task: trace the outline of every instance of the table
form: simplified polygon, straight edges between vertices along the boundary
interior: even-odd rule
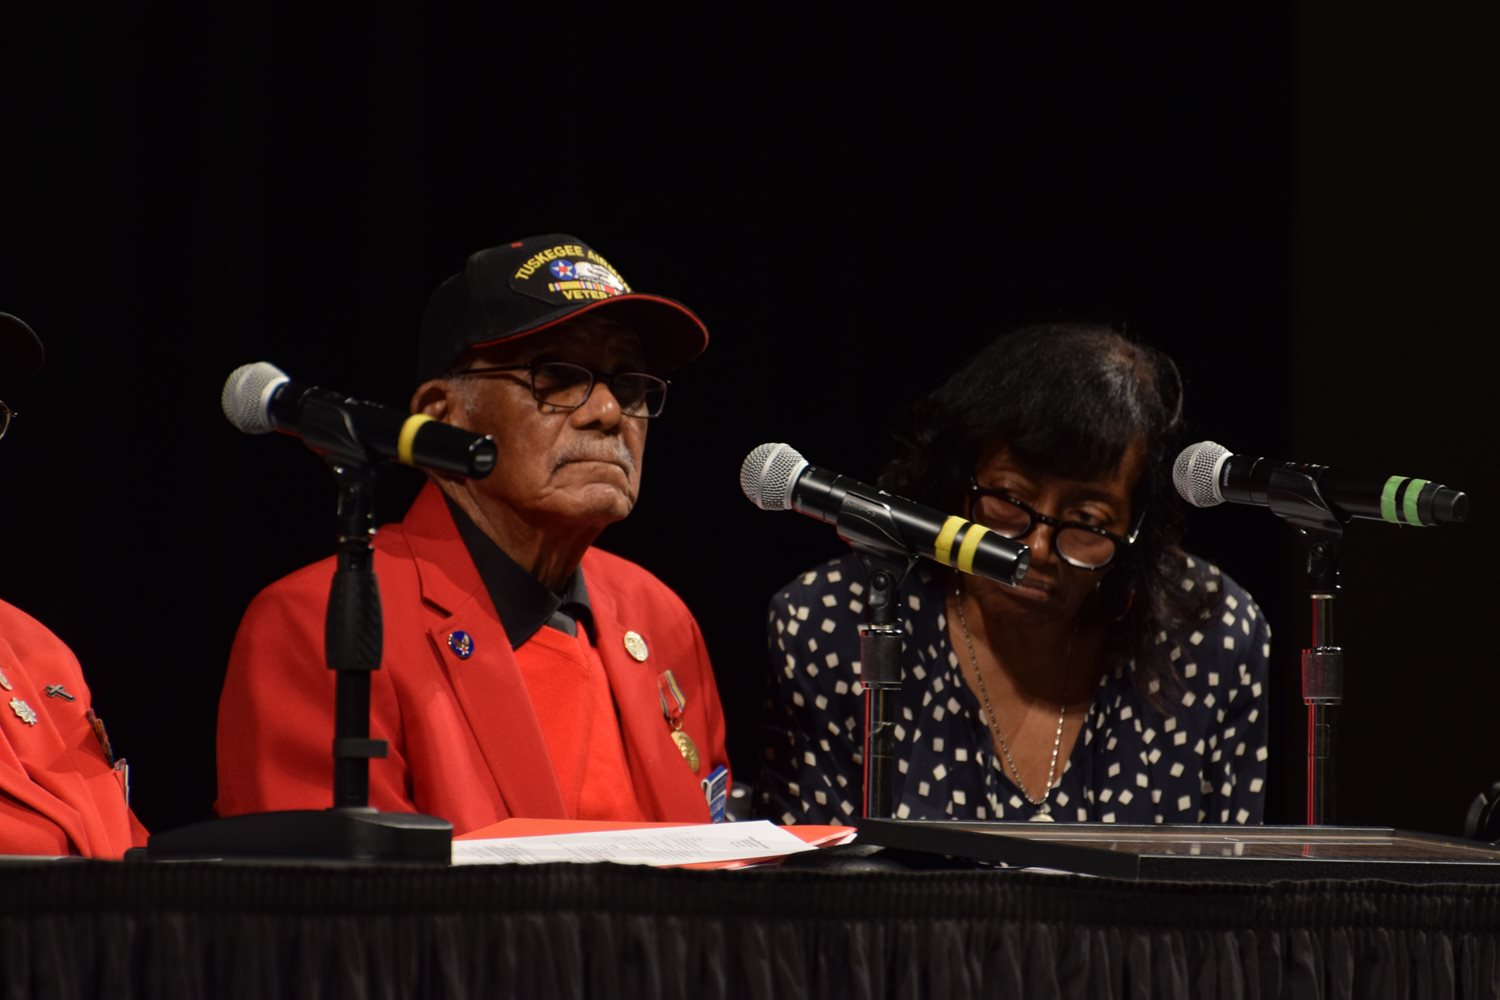
[[[467,868],[178,862],[54,862],[0,866],[0,997],[290,998],[481,997],[884,998],[907,997],[1359,997],[1500,997],[1500,886],[1311,880],[1260,885],[1134,881],[1001,870],[832,870],[777,868],[703,872],[610,865],[552,865]]]

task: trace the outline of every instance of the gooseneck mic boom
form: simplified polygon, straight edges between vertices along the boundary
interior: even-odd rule
[[[494,468],[497,452],[492,438],[440,423],[430,417],[351,398],[340,392],[294,382],[281,369],[264,361],[240,366],[230,374],[223,387],[221,402],[225,415],[236,428],[251,435],[275,430],[303,438],[314,450],[340,452],[353,448],[371,457],[389,459],[431,471],[480,479]]]
[[[855,480],[810,465],[796,450],[785,444],[767,442],[752,450],[743,462],[740,477],[742,489],[753,504],[765,510],[794,510],[836,526],[845,541],[930,559],[958,570],[1015,586],[1026,574],[1030,558],[1029,548],[970,521],[939,512]]]
[[[1465,493],[1426,480],[1401,476],[1379,477],[1346,474],[1318,465],[1276,461],[1234,454],[1213,441],[1202,441],[1183,450],[1174,462],[1173,477],[1177,490],[1188,503],[1198,507],[1211,507],[1227,501],[1269,507],[1271,478],[1278,469],[1304,474],[1314,481],[1323,499],[1337,512],[1345,516],[1384,521],[1396,524],[1423,526],[1465,521],[1469,504]]]

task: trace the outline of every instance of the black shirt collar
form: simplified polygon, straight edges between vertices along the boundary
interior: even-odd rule
[[[512,649],[517,649],[546,625],[576,635],[576,622],[582,623],[591,640],[596,639],[593,619],[581,568],[575,570],[560,593],[553,593],[512,559],[497,545],[445,494],[445,501],[462,540],[490,596]]]

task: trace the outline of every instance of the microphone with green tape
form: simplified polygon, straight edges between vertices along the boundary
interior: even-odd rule
[[[483,478],[493,470],[498,453],[493,438],[441,423],[429,417],[353,398],[339,392],[292,381],[281,369],[265,361],[239,366],[226,380],[220,400],[226,417],[238,429],[251,435],[277,431],[302,438],[313,451],[351,461],[390,460],[435,472],[469,478]]]
[[[741,488],[752,503],[764,510],[794,510],[835,526],[841,538],[856,547],[871,548],[890,554],[925,558],[964,572],[1014,586],[1020,582],[1029,567],[1029,547],[963,518],[945,514],[855,480],[810,465],[797,450],[783,443],[766,443],[752,450],[743,462],[740,476]]]
[[[1465,493],[1428,480],[1405,476],[1373,476],[1342,473],[1320,465],[1286,462],[1234,454],[1214,441],[1202,441],[1184,448],[1174,463],[1173,480],[1180,495],[1195,507],[1209,507],[1228,502],[1265,506],[1271,503],[1272,476],[1280,469],[1305,475],[1315,483],[1319,493],[1332,509],[1348,518],[1380,520],[1399,525],[1424,526],[1465,521],[1470,503]]]

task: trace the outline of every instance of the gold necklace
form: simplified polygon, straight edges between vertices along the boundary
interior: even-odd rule
[[[987,722],[1001,749],[1015,784],[1025,800],[1038,810],[1031,818],[1036,821],[1052,822],[1049,798],[1052,790],[1065,722],[1067,705],[1066,699],[1067,679],[1076,629],[1070,629],[1063,675],[1064,699],[1060,708],[1045,790],[1040,798],[1033,798],[1026,788],[992,706],[977,658],[962,604],[963,597],[961,582],[955,585],[955,604],[960,625],[976,680],[979,686]]]

